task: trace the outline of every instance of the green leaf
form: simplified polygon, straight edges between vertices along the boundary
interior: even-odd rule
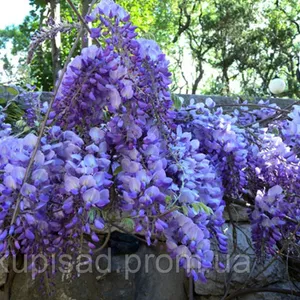
[[[111,118],[110,114],[109,113],[106,109],[101,110],[103,111],[103,118],[105,122],[109,122]]]
[[[135,221],[134,223],[133,219],[129,218],[124,218],[121,223],[122,223],[122,224],[125,228],[126,229],[129,231],[133,231],[135,227]]]
[[[199,203],[193,203],[192,206],[195,211],[196,214],[198,214],[200,210],[200,208]]]
[[[213,213],[212,209],[203,203],[201,202],[199,202],[199,205],[200,209],[201,209],[209,215],[211,215]]]
[[[273,134],[277,136],[279,135],[279,131],[277,127],[276,129],[275,126],[272,131]]]
[[[20,108],[15,102],[10,102],[10,105],[7,107],[5,112],[7,116],[6,118],[6,122],[11,124],[14,126],[17,121],[21,119],[24,112]]]
[[[168,204],[170,204],[172,200],[172,197],[168,195],[168,196],[165,197],[165,202]]]
[[[180,110],[182,106],[182,102],[181,98],[174,94],[172,94],[172,97],[171,95],[175,109]]]
[[[96,209],[92,208],[89,212],[88,214],[88,218],[91,223],[93,223],[96,217],[97,213]]]
[[[17,96],[19,93],[15,88],[11,87],[7,87],[7,92],[14,96]]]
[[[188,215],[188,210],[186,206],[182,206],[183,214]]]
[[[206,214],[211,215],[213,212],[211,208],[206,205],[202,202],[194,202],[196,203],[192,203],[192,206],[196,214],[197,214],[201,211],[205,212]]]
[[[21,119],[22,120],[18,120],[15,125],[17,125],[15,126],[20,128],[25,126],[26,124],[26,122],[25,121]]]
[[[118,166],[114,171],[113,175],[115,176],[119,174],[122,170],[122,167],[120,166]]]

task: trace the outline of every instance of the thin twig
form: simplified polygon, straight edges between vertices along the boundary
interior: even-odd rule
[[[11,295],[11,291],[13,282],[16,275],[15,268],[14,270],[14,265],[12,259],[10,259],[9,264],[9,270],[8,274],[7,279],[4,285],[4,299],[1,300],[10,300]],[[23,262],[23,257],[19,255],[17,257],[17,269],[18,269],[22,266]]]
[[[233,242],[233,253],[235,253],[237,249],[237,235],[236,224],[234,223],[232,214],[230,205],[227,206],[227,211],[229,216],[230,222],[232,225]]]
[[[89,33],[91,33],[91,29],[90,29],[85,21],[82,17],[81,15],[71,0],[67,0],[68,3],[79,19],[82,24]],[[101,47],[101,46],[100,42],[96,39],[94,39],[98,46]]]
[[[59,78],[58,84],[55,87],[54,94],[49,104],[49,107],[46,114],[41,126],[36,144],[32,154],[31,158],[27,167],[25,175],[23,180],[23,184],[26,183],[29,178],[32,166],[33,166],[34,160],[43,135],[45,130],[48,119],[55,99],[62,82],[65,73],[68,65],[75,51],[80,39],[83,29],[82,27],[71,49],[66,61],[63,69]],[[21,199],[20,193],[20,191],[17,199],[15,208],[11,221],[11,225],[14,224],[14,223],[19,212],[19,208]]]
[[[73,55],[80,40],[82,34],[84,30],[85,29],[81,28],[71,49],[64,65],[64,67],[61,73],[59,78],[58,83],[55,87],[54,92],[54,94],[49,104],[48,110],[42,123],[36,145],[33,152],[30,160],[28,165],[26,169],[25,175],[23,180],[23,184],[27,181],[30,174],[31,168],[34,162],[35,157],[39,146],[41,141],[42,136],[44,132],[53,104],[63,79],[63,77],[67,69],[67,67]],[[17,199],[15,208],[11,222],[11,226],[14,223],[17,216],[19,212],[19,207],[21,198],[20,191]],[[90,12],[93,4],[89,7],[88,15]]]
[[[235,204],[245,207],[253,209],[255,208],[255,206],[243,200],[237,199],[235,199],[231,202],[234,204]],[[300,224],[300,222],[286,215],[282,217],[287,221],[288,221],[297,225],[298,224]],[[268,215],[269,215],[269,213],[265,211],[265,214]]]
[[[298,224],[295,229],[291,235],[287,240],[287,244],[286,242],[282,247],[276,254],[268,263],[264,268],[257,273],[255,274],[255,278],[257,278],[274,263],[282,254],[288,246],[288,241],[292,240],[293,236],[296,235],[297,232],[299,228],[300,224]],[[228,297],[232,297],[232,298],[225,298],[225,300],[233,299],[234,297],[238,297],[236,296],[233,297],[231,296],[235,295],[244,291],[243,288],[244,288],[246,283],[245,284],[231,295]],[[249,276],[248,278],[246,282],[249,280]]]
[[[169,214],[170,213],[174,212],[174,211],[178,210],[179,207],[176,206],[167,211],[163,213],[162,214],[149,216],[149,219],[153,219],[160,218]]]
[[[130,232],[125,229],[114,223],[111,223],[111,225],[115,227],[119,230],[134,237],[139,240],[142,241],[142,242],[147,244],[147,241],[145,239],[141,238],[140,237],[136,235],[131,232]]]
[[[108,229],[108,233],[104,242],[102,246],[94,251],[93,252],[94,254],[101,251],[102,250],[106,247],[109,241],[111,234],[111,226],[109,226]]]
[[[280,118],[286,114],[286,112],[281,113],[277,112],[275,115],[271,116],[265,118],[254,122],[246,125],[241,127],[244,128],[245,128],[253,126],[253,125],[263,123],[268,121],[272,121],[276,120]],[[297,101],[285,107],[284,110],[286,110],[286,111],[293,107],[295,105],[300,103],[300,100],[297,100]]]

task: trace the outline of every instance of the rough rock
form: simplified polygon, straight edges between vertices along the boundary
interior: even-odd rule
[[[7,260],[2,258],[0,261],[0,287],[4,285],[6,283],[7,275],[7,270],[8,264]]]
[[[274,293],[268,292],[263,292],[259,293],[254,293],[245,295],[240,298],[242,300],[299,300],[300,298],[299,296],[295,296],[287,294]],[[300,291],[299,290],[299,284],[298,286],[298,290],[297,289],[291,282],[284,282],[280,283],[276,283],[278,284],[268,286],[268,288],[280,288],[288,290],[295,290]]]
[[[93,266],[93,272],[88,272],[77,278],[63,281],[60,273],[56,274],[53,281],[49,285],[53,292],[49,299],[54,300],[131,300],[135,299],[140,300],[183,300],[187,299],[184,286],[185,276],[182,270],[176,270],[175,262],[170,263],[165,254],[165,249],[160,245],[153,247],[149,247],[142,245],[136,253],[129,255],[121,255],[111,256],[111,261],[110,272],[104,273],[107,266],[107,260],[103,255],[109,255],[109,252],[102,253],[102,257],[97,266],[95,260]],[[26,274],[22,273],[17,275],[14,281],[11,300],[40,300],[45,287],[41,283],[39,279],[31,280],[30,274]],[[47,295],[43,295],[43,300],[47,299]],[[82,266],[81,270],[88,269]]]
[[[251,277],[253,283],[259,286],[264,286],[283,281],[285,276],[285,265],[276,259],[268,268],[264,269],[269,263],[269,260],[265,261],[264,264],[258,264],[251,241],[251,228],[249,224],[235,225],[236,242],[233,238],[233,225],[226,224],[223,229],[229,237],[228,243],[229,247],[228,255],[224,255],[215,258],[215,270],[207,273],[208,282],[204,284],[203,283],[195,282],[195,292],[197,295],[208,296],[223,296],[227,285],[230,291],[232,291],[243,286],[247,280]],[[219,261],[223,262],[226,267],[224,271],[217,266]]]
[[[228,104],[232,105],[234,101],[238,99],[238,97],[232,97],[213,95],[203,95],[183,94],[179,94],[176,96],[182,97],[184,101],[183,102],[184,106],[185,105],[189,104],[191,99],[194,99],[195,102],[203,102],[208,98],[210,98],[218,104]],[[280,107],[284,108],[288,105],[295,103],[296,101],[295,99],[287,98],[270,98],[262,100],[269,100],[271,104],[272,103],[275,103]],[[256,99],[253,99],[254,103],[258,102],[262,98],[255,98]],[[241,98],[246,99],[242,95]]]
[[[231,219],[228,210],[228,208],[225,208],[223,216],[224,216],[225,221],[242,222],[249,222],[249,219],[247,209],[246,207],[242,207],[234,204],[231,204],[230,207],[230,211],[232,219],[231,221]]]
[[[234,299],[245,300],[299,300],[299,296],[297,296],[282,294],[276,293],[264,292],[262,293],[254,293],[243,295],[241,295],[237,298]],[[222,297],[218,296],[197,296],[196,295],[195,300],[221,300]]]

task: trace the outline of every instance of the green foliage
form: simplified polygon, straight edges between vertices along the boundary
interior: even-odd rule
[[[116,0],[116,2],[125,8],[130,14],[133,25],[134,24],[138,27],[138,31],[139,31],[146,37],[151,39],[155,39],[164,49],[169,49],[172,45],[170,42],[170,37],[173,33],[175,29],[176,16],[177,12],[177,5],[178,1],[173,1],[167,0],[163,1],[159,0],[151,0],[147,1],[141,0]]]
[[[180,98],[181,97],[179,97],[175,94],[170,95],[172,96],[172,99],[174,104],[174,108],[178,110],[180,110],[182,106],[182,102]]]
[[[122,166],[119,166],[114,170],[113,175],[115,176],[119,174],[122,170]]]
[[[196,213],[197,214],[201,211],[207,213],[209,215],[213,214],[213,213],[212,209],[202,202],[196,202],[198,203],[193,203],[192,206]]]
[[[135,222],[132,220],[134,219],[132,219],[128,217],[129,218],[126,218],[122,219],[121,223],[122,227],[131,232],[132,231],[134,230],[135,226]]]
[[[12,86],[2,85],[0,85],[0,108],[5,111],[6,115],[7,115],[6,120],[7,123],[9,123],[14,126],[16,122],[20,120],[24,112],[23,111],[20,107],[16,100],[19,95],[19,93],[17,89]]]
[[[296,79],[297,56],[300,51],[300,9],[296,0],[267,1],[257,0],[205,0],[201,1],[191,0],[182,1],[176,0],[151,0],[147,1],[137,0],[115,0],[129,12],[133,22],[142,36],[156,40],[171,59],[171,69],[174,75],[173,91],[188,93],[222,94],[231,95],[237,92],[236,86],[240,88],[239,93],[248,96],[265,96],[269,94],[268,89],[269,81],[277,75],[286,80],[287,90],[282,96],[299,97],[299,84]],[[30,37],[39,29],[46,26],[48,11],[45,1],[39,0],[30,0],[33,9],[20,26],[16,27],[9,27],[4,30],[0,31],[0,48],[4,48],[8,41],[12,42],[12,54],[26,53],[30,42]],[[32,78],[36,78],[34,84],[46,90],[51,90],[53,86],[53,72],[55,72],[51,50],[51,41],[48,41],[37,49],[29,71]],[[61,35],[61,45],[56,66],[62,66],[74,41],[76,33],[74,30],[71,34]],[[78,19],[65,1],[55,1],[61,5],[60,14],[61,21],[71,23]],[[5,58],[5,71],[13,78],[12,68],[7,58]],[[74,4],[80,9],[88,0],[73,0]],[[18,79],[22,85],[25,81],[21,73]],[[19,63],[24,64],[25,54]],[[188,62],[186,57],[190,57]]]
[[[296,80],[297,54],[300,50],[300,9],[295,0],[287,1],[237,0],[206,0],[197,2],[193,0],[187,0],[180,4],[179,24],[175,40],[182,37],[189,48],[195,62],[194,79],[189,89],[194,93],[204,91],[210,94],[232,94],[232,84],[235,83],[240,86],[241,93],[254,96],[264,96],[268,94],[268,84],[277,74],[287,82],[287,92],[281,96],[299,97],[299,85]],[[216,75],[206,76],[208,80],[205,87],[203,83],[207,70],[215,70]]]
[[[34,9],[30,11],[30,15],[26,17],[22,25],[9,27],[0,31],[0,48],[5,48],[8,41],[12,41],[12,49],[11,53],[14,55],[21,54],[19,61],[19,65],[26,65],[26,58],[28,49],[31,41],[31,37],[44,27],[49,27],[46,23],[48,20],[47,16],[49,12],[45,1],[37,0],[32,0],[30,2]],[[48,41],[38,47],[31,63],[30,76],[33,79],[31,83],[40,87],[44,90],[52,90],[53,86],[53,73],[51,47],[51,41]],[[62,45],[59,55],[59,64],[62,66],[74,41],[76,32],[72,32],[67,35],[62,35]],[[76,18],[67,4],[66,1],[61,1],[61,21],[72,23]],[[24,78],[24,74],[17,74],[20,76],[17,80],[21,83],[20,85],[28,83]],[[76,55],[79,51],[79,49],[75,53]]]

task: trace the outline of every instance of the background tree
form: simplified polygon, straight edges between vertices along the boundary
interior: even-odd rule
[[[152,38],[157,41],[170,58],[173,75],[173,83],[172,90],[177,92],[231,95],[237,93],[249,96],[268,96],[268,82],[278,75],[286,81],[287,88],[283,96],[294,97],[299,97],[299,82],[297,82],[297,65],[300,48],[300,9],[297,5],[297,0],[246,0],[205,0],[201,1],[191,0],[180,1],[176,0],[150,0],[146,2],[141,0],[115,0],[130,12],[132,22],[138,27],[137,31],[147,38]],[[4,48],[8,41],[12,41],[12,54],[22,54],[20,64],[24,62],[24,58],[34,32],[50,25],[53,19],[57,22],[70,23],[77,19],[66,1],[50,0],[30,0],[33,9],[20,26],[8,28],[0,32],[0,48]],[[29,71],[32,78],[36,78],[35,84],[45,90],[51,90],[58,71],[65,60],[73,42],[76,29],[70,34],[59,37],[38,47]],[[73,2],[84,16],[92,0],[74,0]],[[17,80],[21,85],[25,81],[26,75],[22,73]],[[87,47],[88,41],[86,33],[82,38],[82,45]],[[8,73],[10,65],[7,59],[5,65]]]
[[[291,97],[299,96],[299,85],[296,78],[297,53],[299,53],[299,35],[300,10],[295,1],[264,1],[258,0],[240,1],[226,0],[222,1],[214,0],[197,1],[189,0],[179,4],[178,26],[173,42],[177,43],[180,36],[185,41],[185,45],[188,47],[195,62],[194,78],[188,82],[188,91],[194,93],[204,91],[209,93],[224,94],[232,94],[231,84],[239,85],[242,93],[250,95],[259,96],[268,94],[268,82],[277,75],[286,80],[288,88],[285,95]],[[217,75],[212,75],[205,84],[204,80],[204,69],[213,69]]]
[[[45,28],[53,26],[61,22],[72,22],[76,18],[65,1],[51,0],[47,1],[39,0],[31,0],[31,4],[33,8],[20,26],[12,26],[0,31],[0,47],[4,48],[9,40],[12,42],[12,55],[20,54],[19,64],[25,64],[27,52],[32,38],[37,32],[41,32]],[[57,73],[61,67],[67,56],[74,40],[75,32],[71,33],[68,35],[58,35],[50,41],[47,41],[36,49],[33,59],[30,66],[30,76],[35,79],[31,83],[43,88],[45,90],[51,90],[56,79]],[[22,85],[23,74],[19,74],[18,82]]]
[[[69,6],[66,1],[52,0],[31,0],[30,3],[33,8],[20,26],[12,26],[0,31],[0,48],[5,48],[8,42],[12,41],[12,54],[21,56],[19,63],[24,64],[31,38],[36,32],[60,22],[71,23],[77,18]],[[143,33],[147,37],[151,37],[159,41],[164,49],[170,49],[171,44],[169,38],[175,24],[175,11],[176,5],[170,0],[165,1],[155,0],[146,1],[138,0],[134,1],[130,0],[115,1],[131,12],[131,21],[138,27],[138,31]],[[71,48],[76,33],[75,31],[70,34],[58,36],[50,42],[45,42],[44,46],[39,46],[31,64],[30,72],[31,78],[35,78],[35,82],[31,82],[46,90],[51,90],[56,79],[58,70],[60,69],[68,54]],[[83,15],[85,15],[92,0],[73,0],[73,2],[79,9]],[[85,32],[82,38],[82,46],[88,46],[88,40]],[[19,77],[13,80],[22,85],[23,81],[23,74],[19,74]],[[10,71],[8,61],[6,70]],[[75,53],[79,53],[79,48]]]

